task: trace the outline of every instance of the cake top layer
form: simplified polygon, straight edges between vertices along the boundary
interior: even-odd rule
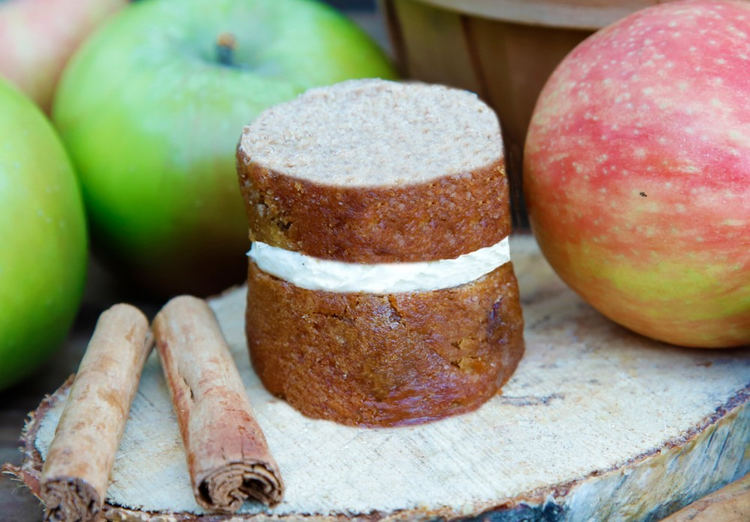
[[[266,110],[250,125],[244,129],[240,147],[253,161],[265,167],[287,175],[326,185],[375,186],[419,183],[445,176],[469,172],[497,161],[503,154],[499,123],[493,111],[472,93],[443,86],[369,79],[347,81],[333,86],[311,89],[294,100]]]

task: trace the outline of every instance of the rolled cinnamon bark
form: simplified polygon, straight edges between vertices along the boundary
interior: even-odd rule
[[[88,521],[97,519],[105,497],[110,472],[138,385],[143,366],[152,344],[147,318],[135,307],[119,303],[103,313],[98,320],[95,331],[80,365],[44,465],[41,480],[41,495],[45,505],[47,519],[53,521]]]
[[[207,510],[234,513],[249,496],[271,506],[280,502],[283,494],[283,485],[279,469],[269,450],[265,437],[255,418],[239,374],[213,312],[203,300],[188,296],[173,298],[159,313],[153,323],[154,336],[178,420],[187,458],[195,498],[199,505]]]

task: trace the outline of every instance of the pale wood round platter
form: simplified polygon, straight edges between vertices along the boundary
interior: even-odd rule
[[[252,402],[287,485],[285,501],[273,510],[248,502],[234,519],[424,519],[472,517],[496,521],[545,520],[658,520],[750,471],[750,350],[691,350],[675,348],[634,335],[599,315],[567,288],[550,270],[530,236],[511,241],[512,256],[521,287],[527,351],[515,375],[500,394],[476,412],[422,426],[376,430],[351,428],[306,418],[264,390],[250,367],[244,340],[244,288],[234,289],[211,301],[239,367]],[[156,356],[147,362],[111,477],[106,512],[110,520],[224,520],[229,518],[204,516],[194,501],[175,417]],[[39,471],[63,407],[68,387],[64,386],[42,404],[28,424],[25,463],[13,472],[36,491]]]

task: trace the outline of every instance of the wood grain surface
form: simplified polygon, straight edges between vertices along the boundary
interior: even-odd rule
[[[473,517],[498,521],[539,520],[657,520],[748,472],[750,460],[746,450],[750,434],[750,350],[692,350],[673,348],[632,334],[607,320],[580,300],[553,275],[530,237],[511,242],[527,325],[527,354],[503,393],[476,412],[423,426],[375,430],[350,428],[306,418],[265,391],[250,368],[244,342],[244,289],[235,290],[211,302],[240,370],[258,418],[288,486],[285,502],[270,511],[258,504],[246,503],[240,511],[247,517],[264,514],[297,519],[301,516],[330,519],[391,517],[395,519]],[[166,511],[178,513],[168,520],[186,520],[202,512],[193,499],[176,422],[156,358],[147,363],[108,490],[111,515],[161,521],[147,513]],[[39,454],[45,455],[67,391],[61,390],[54,405],[39,419],[33,438]]]
[[[750,474],[695,502],[666,518],[663,522],[745,522],[750,521]]]

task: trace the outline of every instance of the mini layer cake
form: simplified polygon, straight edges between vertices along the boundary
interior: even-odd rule
[[[499,124],[494,113],[473,94],[440,86],[396,83],[379,80],[353,80],[330,87],[312,89],[295,100],[264,111],[244,132],[238,147],[238,170],[253,246],[250,253],[246,329],[252,363],[266,388],[308,416],[359,426],[389,426],[423,422],[473,410],[493,396],[510,377],[523,353],[523,323],[516,280],[509,257],[510,209]]]

